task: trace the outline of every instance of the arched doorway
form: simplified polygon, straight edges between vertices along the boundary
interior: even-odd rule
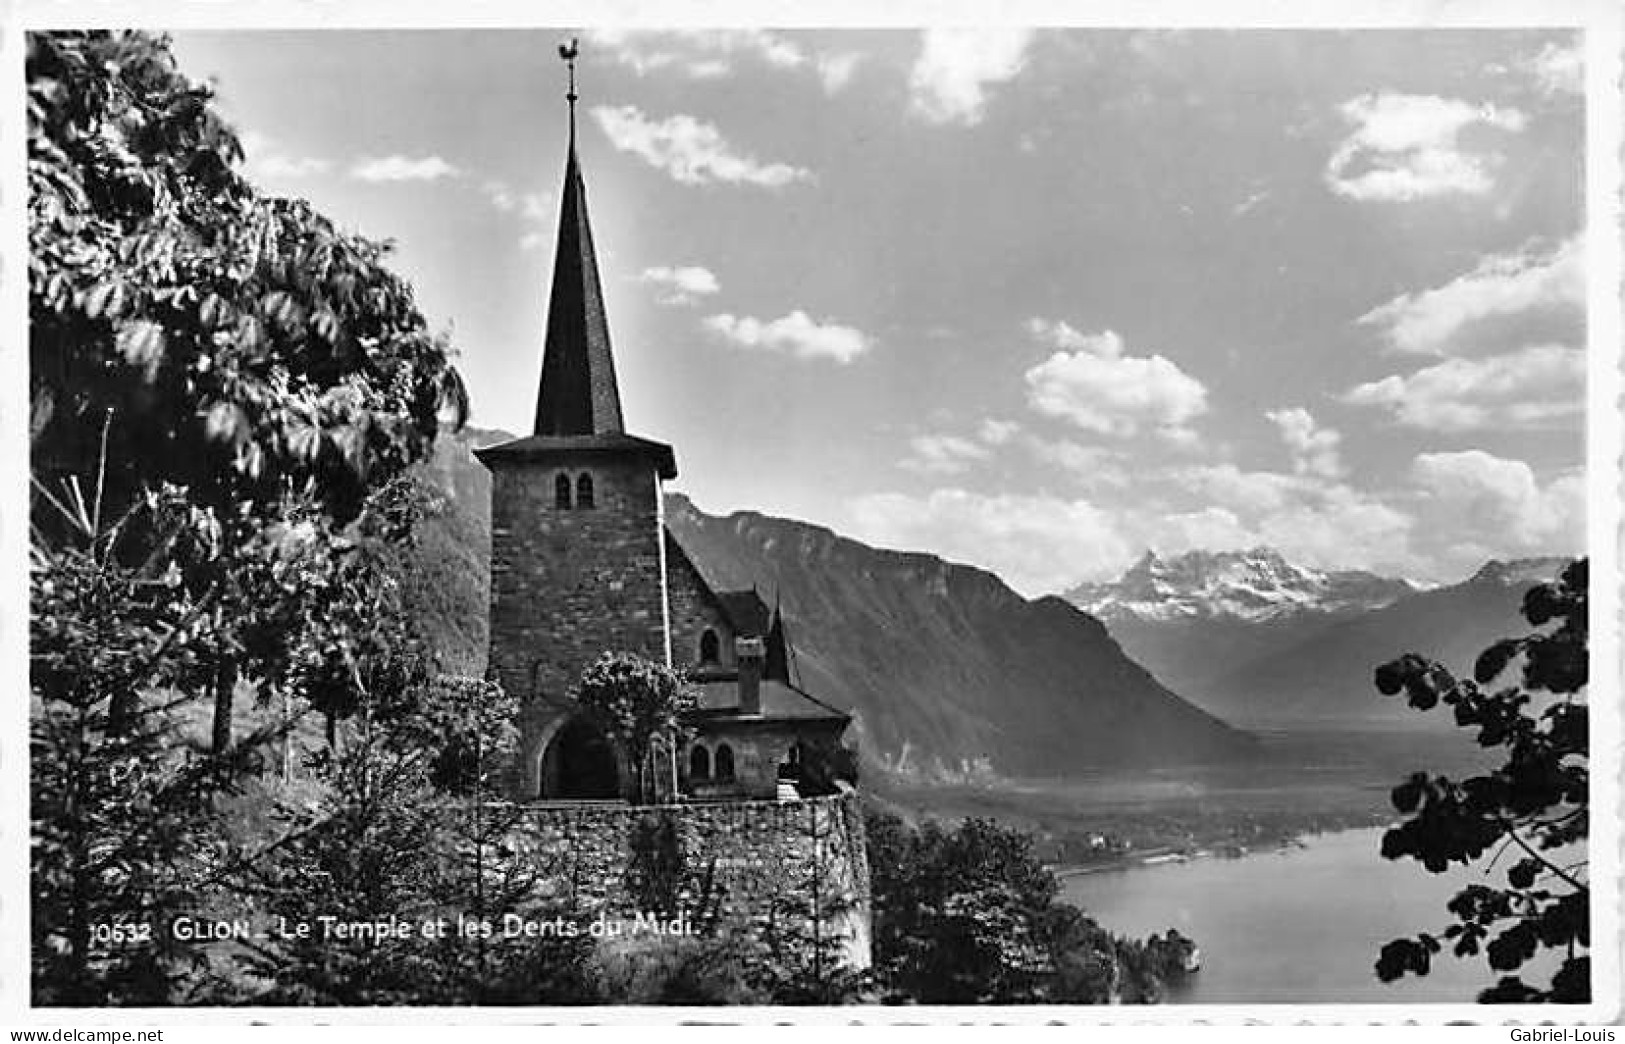
[[[588,719],[575,717],[560,727],[545,747],[542,757],[539,797],[545,799],[615,799],[623,796],[619,760],[614,744],[605,732]]]

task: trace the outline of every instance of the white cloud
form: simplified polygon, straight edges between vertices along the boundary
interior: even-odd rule
[[[1585,493],[1583,475],[1564,474],[1543,485],[1527,463],[1473,450],[1419,454],[1413,461],[1410,474],[1422,501],[1421,514],[1434,523],[1427,529],[1444,535],[1451,545],[1471,545],[1478,549],[1461,567],[1470,568],[1488,552],[1500,556],[1577,553],[1584,545]],[[1441,555],[1452,555],[1449,546],[1440,549]]]
[[[1544,250],[1529,248],[1513,253],[1484,256],[1474,269],[1441,286],[1396,297],[1361,316],[1358,323],[1380,328],[1393,349],[1410,352],[1448,354],[1461,347],[1466,333],[1484,334],[1485,321],[1503,320],[1535,313],[1561,313],[1577,315],[1585,300],[1583,241],[1577,236]]]
[[[638,281],[659,287],[658,301],[663,304],[690,304],[700,297],[717,294],[721,288],[713,272],[701,266],[656,266],[644,269]]]
[[[1347,403],[1386,407],[1397,421],[1408,426],[1444,432],[1547,428],[1583,415],[1585,404],[1585,352],[1554,345],[1542,345],[1477,360],[1453,358],[1406,376],[1393,375],[1352,388],[1343,398]]]
[[[810,59],[804,50],[793,42],[772,32],[756,29],[633,30],[622,29],[596,29],[587,34],[595,49],[605,50],[616,60],[630,67],[640,76],[663,71],[675,71],[696,79],[712,79],[731,74],[735,58],[745,57],[761,61],[778,68],[794,69],[807,65]]]
[[[505,213],[518,213],[530,221],[545,222],[552,216],[547,209],[550,198],[547,194],[518,192],[505,182],[498,180],[489,180],[481,186],[492,206]]]
[[[481,185],[481,190],[494,208],[504,213],[516,213],[524,219],[524,228],[519,237],[520,249],[529,250],[540,248],[547,243],[552,217],[550,210],[551,198],[548,194],[519,192],[502,180],[488,180]]]
[[[487,181],[482,185],[482,189],[491,203],[498,211],[511,212],[516,209],[519,204],[519,195],[505,183],[500,181]]]
[[[988,87],[1011,80],[1024,68],[1033,30],[1014,28],[935,28],[922,31],[921,50],[910,72],[911,110],[934,123],[976,124],[983,118]]]
[[[1408,514],[1380,499],[1341,484],[1333,484],[1318,488],[1311,496],[1289,504],[1263,518],[1257,526],[1261,542],[1278,549],[1291,560],[1317,568],[1332,569],[1372,567],[1394,569],[1407,559],[1413,522]]]
[[[1245,471],[1230,463],[1213,465],[1194,465],[1170,470],[1166,476],[1178,485],[1227,509],[1252,518],[1280,510],[1294,499],[1308,492],[1313,486],[1312,480],[1303,477],[1268,471]]]
[[[321,157],[291,155],[279,149],[273,139],[257,132],[249,131],[240,135],[239,141],[244,153],[244,173],[252,180],[266,179],[277,180],[299,179],[323,174],[332,169],[332,161]]]
[[[1418,455],[1400,484],[1370,491],[1316,475],[1242,470],[1232,465],[1179,467],[1134,475],[1131,495],[1107,501],[1050,495],[996,494],[952,486],[918,496],[882,492],[848,502],[849,530],[858,538],[889,547],[927,551],[992,570],[1027,596],[1065,589],[1079,582],[1116,576],[1144,546],[1173,554],[1198,547],[1216,550],[1271,546],[1293,561],[1321,569],[1366,568],[1393,575],[1455,581],[1475,571],[1486,558],[1575,553],[1584,546],[1585,486],[1583,474],[1568,471],[1541,482],[1527,464],[1471,450]],[[966,439],[962,448],[974,457],[978,444]]]
[[[1540,51],[1518,62],[1518,69],[1527,75],[1541,92],[1548,97],[1558,95],[1579,95],[1584,93],[1584,58],[1582,49],[1578,44],[1567,46],[1549,41]]]
[[[1263,545],[1275,547],[1291,560],[1322,569],[1363,568],[1395,575],[1454,582],[1475,571],[1486,559],[1576,553],[1583,547],[1585,487],[1583,474],[1571,471],[1541,483],[1529,465],[1476,450],[1419,454],[1400,483],[1370,491],[1314,475],[1242,470],[1231,464],[1172,468],[1142,476],[1148,483],[1116,520],[1119,531],[1134,534],[1138,543],[1172,551],[1193,547],[1232,549]],[[1173,490],[1172,502],[1152,491]]]
[[[1206,387],[1160,355],[1146,357],[1125,355],[1122,339],[1111,330],[1085,335],[1064,322],[1032,319],[1027,326],[1034,339],[1060,349],[1025,373],[1029,402],[1039,413],[1067,420],[1083,429],[1113,436],[1131,436],[1147,427],[1181,441],[1188,436],[1187,422],[1206,411]]]
[[[1245,525],[1233,511],[1218,506],[1211,506],[1190,512],[1157,514],[1154,518],[1152,527],[1144,533],[1145,543],[1164,554],[1180,554],[1192,550],[1225,550],[1254,547],[1262,541],[1257,531]]]
[[[1469,152],[1460,142],[1461,132],[1472,127],[1489,127],[1512,133],[1522,129],[1526,121],[1521,111],[1487,104],[1476,106],[1460,100],[1429,95],[1363,94],[1344,103],[1338,110],[1353,129],[1334,151],[1325,170],[1325,179],[1334,193],[1358,200],[1405,201],[1450,194],[1484,195],[1492,186],[1491,168],[1501,157],[1492,151]]]
[[[1396,569],[1408,563],[1408,540],[1412,525],[1411,516],[1385,498],[1307,469],[1298,473],[1244,470],[1231,463],[1176,467],[1151,476],[1152,481],[1171,487],[1198,505],[1179,527],[1169,528],[1168,519],[1180,517],[1168,510],[1146,516],[1138,525],[1155,546],[1174,549],[1183,533],[1194,545],[1219,550],[1266,545],[1276,548],[1293,561],[1323,569],[1382,567]]]
[[[1011,441],[1021,430],[1020,423],[993,418],[985,418],[978,427],[978,437],[984,442],[990,445],[1003,445]]]
[[[1294,472],[1331,479],[1339,478],[1345,471],[1338,452],[1342,437],[1336,430],[1320,427],[1310,412],[1301,408],[1268,411],[1265,415],[1275,426],[1293,456]]]
[[[912,437],[909,441],[910,455],[901,461],[899,467],[922,474],[949,475],[963,473],[974,464],[990,459],[991,453],[987,447],[973,440],[950,434],[925,434]]]
[[[293,157],[270,153],[248,164],[251,174],[271,178],[302,178],[325,173],[330,170],[332,165],[330,161],[316,157]]]
[[[1087,501],[1011,494],[988,495],[946,487],[921,498],[892,492],[859,497],[847,505],[853,536],[884,547],[933,552],[949,560],[975,565],[992,571],[1017,591],[1028,597],[1063,591],[1085,580],[1097,580],[1116,575],[1132,559],[1134,549],[1118,531],[1111,516]]]
[[[1120,488],[1129,485],[1130,477],[1123,465],[1122,454],[1106,447],[1086,445],[1067,439],[1049,439],[1030,434],[1022,437],[1021,444],[1039,463],[1056,470],[1075,484],[1085,489]]]
[[[850,82],[860,61],[860,55],[854,52],[841,52],[819,56],[816,66],[820,81],[827,94],[834,94],[838,92]]]
[[[732,75],[742,60],[760,63],[779,70],[814,74],[827,94],[835,94],[849,83],[861,56],[849,51],[819,53],[778,33],[757,29],[644,30],[598,29],[586,34],[596,50],[605,51],[615,60],[633,69],[639,76],[669,72],[700,80],[718,79]]]
[[[656,122],[632,105],[616,107],[598,106],[590,111],[615,148],[634,154],[682,184],[703,184],[711,182],[742,183],[775,188],[812,177],[808,170],[777,162],[765,163],[734,151],[715,126],[681,113]]]
[[[910,454],[898,463],[903,469],[926,475],[952,475],[964,473],[973,465],[991,460],[995,450],[1012,444],[1023,432],[1020,423],[994,418],[984,418],[971,434],[930,433],[913,436],[909,441]]]
[[[383,157],[361,159],[351,167],[350,176],[361,181],[372,182],[432,181],[456,176],[460,173],[458,168],[439,156],[412,157],[396,154]]]
[[[1251,211],[1269,199],[1271,193],[1267,190],[1260,190],[1252,193],[1242,200],[1232,206],[1231,213],[1233,217],[1240,217]]]
[[[872,348],[873,340],[857,329],[833,323],[819,323],[798,309],[785,316],[767,321],[724,313],[707,317],[704,326],[739,347],[789,353],[798,358],[808,359],[827,358],[845,364]]]

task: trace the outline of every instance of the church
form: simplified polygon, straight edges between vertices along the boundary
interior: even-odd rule
[[[678,475],[673,447],[626,431],[577,150],[572,66],[568,147],[533,434],[476,451],[491,476],[490,670],[521,705],[522,748],[511,782],[515,801],[635,800],[633,774],[613,735],[576,706],[570,692],[583,670],[604,652],[629,652],[686,672],[698,692],[698,707],[684,719],[690,734],[681,750],[666,749],[656,772],[660,802],[807,798],[846,789],[854,760],[841,741],[852,718],[801,688],[785,618],[755,590],[715,591],[665,524],[663,484]]]

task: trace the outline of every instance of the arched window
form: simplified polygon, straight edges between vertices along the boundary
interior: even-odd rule
[[[555,477],[555,507],[559,509],[569,509],[571,505],[571,484],[569,476],[561,473]]]
[[[697,745],[691,750],[689,775],[692,780],[704,780],[709,778],[711,773],[710,754],[704,746]]]
[[[590,509],[594,507],[594,486],[592,478],[589,474],[584,473],[579,476],[576,487],[576,507],[583,509]]]
[[[715,779],[720,782],[729,782],[733,780],[735,775],[734,754],[728,744],[724,743],[718,746],[715,755]]]
[[[708,628],[701,634],[700,645],[700,660],[702,664],[716,664],[719,659],[719,638],[713,629]]]

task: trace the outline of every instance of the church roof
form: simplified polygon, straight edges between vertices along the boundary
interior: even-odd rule
[[[533,435],[478,449],[473,452],[480,461],[505,460],[556,459],[561,452],[598,453],[619,455],[640,454],[653,458],[662,479],[673,479],[677,473],[673,448],[667,444],[623,433],[608,433],[568,436]]]
[[[713,680],[697,683],[699,711],[707,718],[728,717],[740,720],[761,720],[850,721],[850,715],[825,704],[792,684],[764,678],[760,683],[761,715],[746,715],[739,713],[739,688],[736,680]]]
[[[607,322],[576,145],[573,93],[572,89],[569,141],[545,339],[544,356],[534,432],[538,436],[573,436],[624,433],[624,427]]]
[[[575,155],[575,102],[570,105],[570,149],[564,164],[564,190],[559,208],[559,242],[552,258],[552,292],[548,299],[548,336],[541,360],[541,391],[536,399],[536,435],[541,436],[577,436],[626,432],[621,416],[621,393],[614,378],[614,357],[609,350],[609,317],[604,312],[603,290],[598,283],[598,258],[593,250],[593,230],[587,219],[587,185],[582,180],[582,165]]]
[[[568,146],[534,430],[529,436],[475,451],[481,462],[553,460],[561,453],[651,457],[661,479],[674,479],[677,472],[672,446],[631,435],[625,431],[604,304],[576,144],[574,83],[572,70]]]
[[[771,611],[755,589],[732,591],[720,591],[715,593],[719,608],[738,637],[766,637],[771,626]]]
[[[793,685],[799,680],[794,669],[794,655],[783,616],[777,607],[771,610],[755,588],[718,592],[709,579],[697,566],[669,525],[665,532],[667,552],[674,565],[681,564],[698,583],[698,594],[717,609],[738,637],[762,637],[766,642],[764,678]],[[738,674],[730,668],[716,667],[705,668],[702,680],[733,679]]]

